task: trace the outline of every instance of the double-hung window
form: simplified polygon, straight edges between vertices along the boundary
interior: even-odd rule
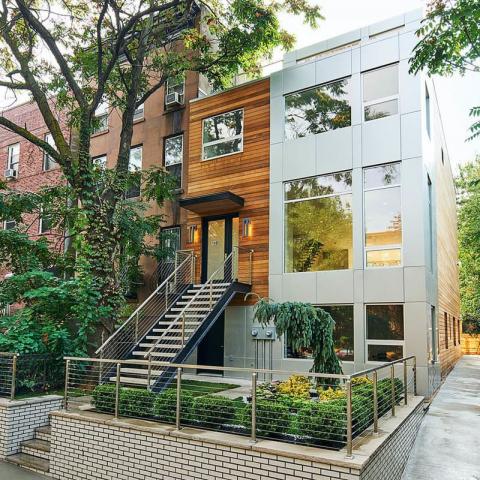
[[[204,119],[202,125],[202,159],[207,160],[223,156],[241,152],[243,151],[243,135],[244,113],[243,109],[238,109],[233,111],[227,112]]]
[[[176,179],[177,187],[180,188],[182,183],[182,174],[183,152],[183,134],[165,138],[164,145],[164,165],[169,174]]]
[[[141,179],[140,172],[142,168],[142,146],[138,146],[130,148],[129,164],[128,168],[130,173],[135,174],[131,177],[129,186],[126,192],[126,198],[135,198],[140,196],[141,184]]]
[[[184,104],[185,90],[185,79],[183,75],[180,75],[176,77],[168,78],[166,82],[165,95],[165,99],[167,106],[174,103]]]
[[[383,67],[363,73],[363,94],[364,120],[369,121],[393,115],[398,114],[399,91],[398,70],[398,64],[393,64],[388,66]]]
[[[19,165],[20,149],[20,145],[21,144],[17,143],[8,146],[7,157],[7,169],[10,169],[15,171],[18,177]]]
[[[39,220],[39,233],[42,234],[46,233],[50,231],[52,227],[52,222],[51,217],[44,213],[43,208],[41,208]]]
[[[11,219],[7,220],[5,220],[3,226],[4,230],[10,230],[15,228],[16,226],[16,221]]]
[[[364,214],[365,246],[365,267],[389,267],[402,265],[402,227],[401,204],[401,163],[392,163],[364,169]]]
[[[351,126],[351,78],[342,79],[290,94],[285,97],[285,139],[294,139],[320,133],[339,128]]]
[[[284,269],[286,273],[349,269],[353,264],[352,217],[352,171],[346,171],[284,183]]]
[[[100,156],[93,157],[92,160],[93,166],[100,170],[101,170],[105,169],[107,164],[107,156],[105,155],[98,155]]]
[[[367,361],[372,362],[388,362],[403,358],[404,338],[404,309],[402,304],[377,304],[375,305],[366,305],[366,341]]]
[[[50,155],[45,151],[44,150],[43,157],[43,169],[44,171],[48,171],[52,169],[57,165],[56,163]],[[47,133],[44,137],[44,141],[54,148],[55,148],[55,144],[52,136],[51,133]]]
[[[133,121],[137,121],[143,119],[144,117],[144,103],[142,103],[135,109],[133,117]]]
[[[93,134],[104,132],[108,129],[108,104],[106,101],[102,101],[98,106],[94,114],[94,121]]]

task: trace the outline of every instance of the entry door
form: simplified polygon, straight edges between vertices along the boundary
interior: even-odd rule
[[[213,217],[204,219],[202,230],[202,281],[205,282],[215,273],[214,280],[224,280],[226,275],[231,276],[232,272],[230,266],[226,266],[229,271],[225,272],[222,266],[226,258],[238,244],[239,230],[239,221],[238,216],[225,216],[221,217]],[[234,262],[233,267],[234,274],[236,274],[236,262]]]

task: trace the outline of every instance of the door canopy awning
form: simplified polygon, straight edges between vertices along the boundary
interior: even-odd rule
[[[202,216],[213,215],[220,215],[239,211],[244,205],[244,199],[241,197],[229,191],[216,193],[201,196],[181,199],[179,202],[180,206],[197,214]]]

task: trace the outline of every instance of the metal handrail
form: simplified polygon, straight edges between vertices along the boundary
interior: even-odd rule
[[[146,358],[150,356],[152,352],[157,346],[166,336],[166,334],[172,330],[174,326],[178,324],[179,319],[183,319],[186,311],[197,298],[204,290],[208,286],[212,285],[214,278],[217,274],[227,263],[230,258],[233,258],[233,250],[225,259],[223,263],[214,271],[207,281],[202,287],[187,304],[177,316],[149,350],[145,353],[144,358]]]
[[[133,313],[130,316],[113,334],[96,350],[95,354],[99,354],[106,346],[114,338],[128,325],[130,324],[140,311],[153,297],[157,295],[158,291],[162,289],[169,281],[171,281],[172,277],[176,275],[178,270],[184,266],[188,261],[192,261],[192,256],[188,257],[177,267],[175,269],[147,298],[141,305],[137,307]]]

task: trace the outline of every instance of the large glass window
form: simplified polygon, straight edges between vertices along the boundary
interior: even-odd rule
[[[329,306],[321,306],[321,308],[330,314],[335,322],[334,333],[334,346],[337,356],[343,361],[354,361],[354,332],[353,305],[331,305]],[[287,358],[312,358],[312,351],[308,348],[303,348],[294,350],[286,337],[286,354]]]
[[[210,117],[203,120],[203,153],[202,157],[204,160],[240,152],[243,151],[243,109],[236,110]]]
[[[399,304],[393,304],[389,305],[383,304],[377,305],[366,305],[366,345],[368,361],[381,362],[387,362],[402,358],[403,354],[404,336],[404,322],[403,305]]]
[[[43,157],[43,170],[46,171],[53,169],[57,165],[56,163],[50,155],[49,156],[47,152],[44,152]],[[47,133],[44,137],[45,142],[49,144],[51,146],[55,148],[55,144],[52,136],[51,133]]]
[[[364,218],[365,240],[365,263],[367,267],[388,267],[401,265],[402,257],[401,248],[402,242],[401,193],[401,163],[393,163],[364,169]]]
[[[352,181],[351,170],[332,174],[289,182],[284,184],[285,212],[285,241],[284,250],[285,272],[301,272],[345,269],[352,268],[353,257],[352,238],[352,195],[351,191]]]
[[[19,165],[20,149],[20,145],[21,144],[18,143],[11,145],[8,146],[7,159],[7,169],[9,169],[14,170],[17,174],[18,176]]]
[[[129,170],[131,173],[140,172],[142,168],[142,146],[138,146],[130,149],[129,166]],[[132,181],[126,193],[126,198],[132,198],[139,197],[140,195],[141,179],[139,174]]]
[[[351,78],[345,78],[336,81],[298,92],[290,94],[285,97],[285,137],[288,139],[293,139],[349,126],[351,125],[351,107],[350,103],[351,89]]]
[[[176,179],[178,188],[181,188],[182,178],[183,148],[183,134],[171,137],[165,138],[164,149],[164,161],[166,170]]]
[[[399,91],[398,72],[398,63],[363,73],[363,89],[364,117],[365,121],[373,120],[396,114],[398,113],[398,95]]]

